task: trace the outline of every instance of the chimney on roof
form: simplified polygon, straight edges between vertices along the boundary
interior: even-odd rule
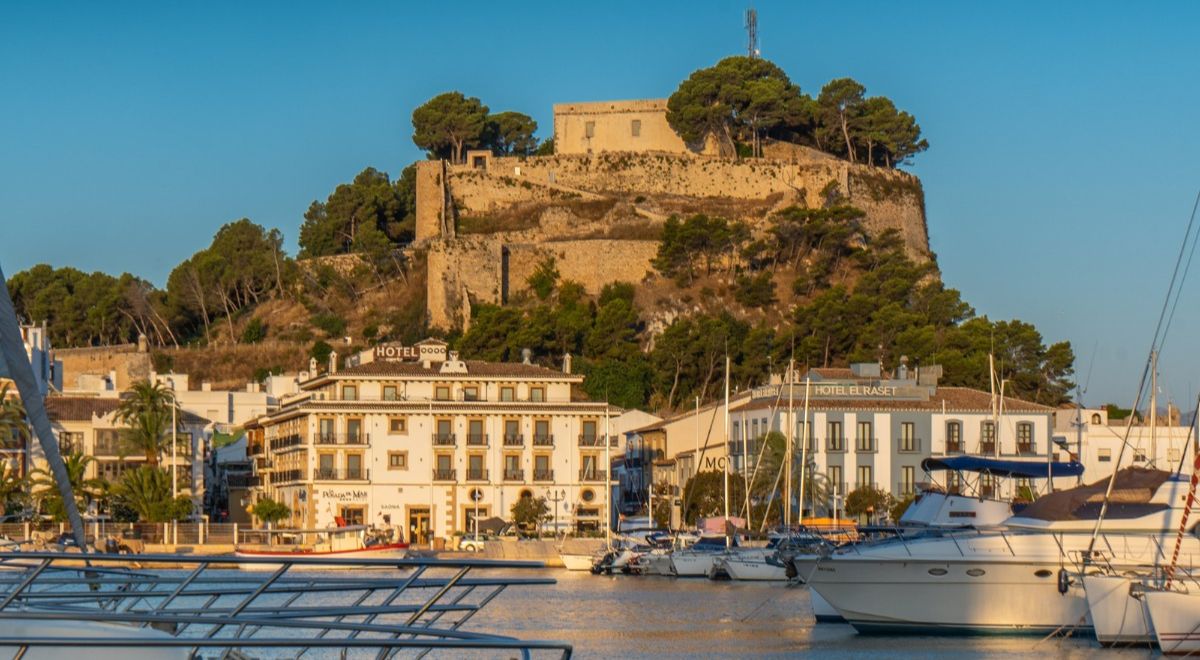
[[[900,364],[896,372],[896,380],[908,380],[908,358],[905,354],[900,357]]]
[[[328,370],[331,374],[337,372],[337,359],[338,355],[336,351],[331,351],[329,357],[329,363]]]
[[[201,385],[201,391],[206,392],[211,392],[212,388],[211,382],[203,381]]]
[[[522,360],[522,364],[531,365],[532,363],[531,359],[532,355],[532,351],[528,348],[522,348],[521,353]]]
[[[315,376],[317,373],[317,361],[315,357],[311,357],[309,364],[309,373]]]
[[[568,374],[572,374],[572,357],[570,353],[566,353],[563,358],[563,373]]]

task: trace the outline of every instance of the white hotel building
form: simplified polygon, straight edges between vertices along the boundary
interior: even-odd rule
[[[462,360],[440,340],[425,340],[412,347],[380,346],[348,359],[346,368],[337,369],[334,355],[325,374],[302,374],[298,395],[283,398],[280,408],[248,424],[250,457],[256,464],[255,499],[268,496],[292,508],[291,526],[313,528],[333,527],[338,517],[346,522],[397,528],[410,543],[424,543],[470,529],[473,516],[509,518],[512,505],[522,496],[546,497],[558,514],[558,522],[580,528],[602,528],[607,474],[606,450],[617,455],[619,431],[610,424],[610,438],[605,431],[607,403],[576,400],[573,391],[584,379],[570,372],[569,355],[561,371],[528,364]]]
[[[813,505],[806,496],[805,514],[829,515],[834,491],[840,495],[868,485],[902,496],[913,492],[917,484],[934,480],[947,487],[1006,496],[1025,483],[1008,483],[971,475],[964,484],[955,473],[940,472],[927,477],[920,465],[925,458],[965,454],[1023,461],[1068,460],[1067,454],[1051,442],[1054,408],[1006,397],[1002,403],[987,392],[969,388],[938,386],[939,367],[925,367],[919,373],[901,367],[893,377],[882,376],[878,365],[862,364],[847,368],[815,368],[797,376],[791,393],[778,376],[771,384],[735,394],[731,397],[729,443],[725,441],[724,403],[712,403],[668,420],[633,431],[628,456],[650,456],[656,482],[671,485],[676,524],[683,486],[696,471],[722,470],[728,460],[731,472],[739,477],[756,465],[759,438],[774,430],[785,433],[792,426],[796,453],[803,451],[825,499]],[[1074,480],[1056,479],[1055,488],[1074,486]],[[1045,483],[1028,484],[1044,491]]]

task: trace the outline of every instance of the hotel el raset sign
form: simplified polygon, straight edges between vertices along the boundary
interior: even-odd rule
[[[807,392],[810,398],[827,399],[919,400],[928,400],[928,391],[925,387],[862,383],[830,382],[809,382],[807,386]],[[767,385],[754,388],[751,395],[753,399],[772,399],[789,396],[785,385]],[[806,394],[806,384],[802,382],[793,385],[792,397],[797,400],[802,399]]]

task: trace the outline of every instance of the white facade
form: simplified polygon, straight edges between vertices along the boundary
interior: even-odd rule
[[[312,377],[301,383],[302,395],[284,401],[281,408],[250,425],[250,454],[260,470],[259,497],[268,496],[292,508],[294,526],[332,527],[338,519],[398,529],[409,542],[424,543],[470,529],[474,516],[509,518],[512,505],[522,496],[546,497],[562,527],[603,528],[608,459],[623,448],[612,426],[618,412],[601,403],[572,400],[572,389],[582,383],[583,377],[532,365],[465,361],[446,351],[445,343],[429,340],[388,354],[367,352],[351,358],[351,366]]]
[[[1194,431],[1189,427],[1171,423],[1177,421],[1177,412],[1159,419],[1152,428],[1147,418],[1127,426],[1127,420],[1110,420],[1107,410],[1085,408],[1080,411],[1076,409],[1057,410],[1054,437],[1074,454],[1078,454],[1085,467],[1084,480],[1090,483],[1111,475],[1121,456],[1122,447],[1127,437],[1128,443],[1119,467],[1150,467],[1174,472],[1183,461],[1182,472],[1190,475],[1194,458],[1189,445],[1196,439]]]
[[[793,437],[797,463],[810,465],[804,507],[807,515],[828,515],[834,507],[835,492],[840,502],[844,494],[869,485],[899,497],[912,493],[919,483],[934,482],[949,487],[1010,497],[1023,485],[1044,493],[1046,482],[996,481],[971,475],[961,482],[956,474],[941,472],[926,474],[920,465],[925,458],[961,455],[972,455],[1033,462],[1068,460],[1067,454],[1052,444],[1053,408],[1009,398],[999,399],[976,389],[938,386],[932,368],[926,377],[883,378],[868,368],[853,372],[847,369],[811,370],[807,384],[802,376],[789,394],[789,386],[773,384],[731,396],[727,436],[724,403],[709,403],[695,411],[640,430],[631,441],[662,458],[655,468],[655,482],[670,484],[678,511],[683,487],[696,472],[728,469],[738,478],[752,478],[761,438],[773,430]],[[1057,479],[1054,488],[1074,486],[1074,480]]]

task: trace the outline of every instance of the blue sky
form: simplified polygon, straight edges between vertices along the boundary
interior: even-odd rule
[[[411,109],[436,93],[456,88],[484,100],[492,109],[531,113],[548,132],[553,102],[668,96],[691,71],[745,50],[741,3],[412,3],[97,3],[8,2],[0,5],[0,203],[3,215],[0,261],[9,274],[38,263],[139,274],[161,285],[172,266],[207,244],[220,224],[242,217],[282,229],[293,246],[305,207],[368,165],[393,173],[421,155],[411,143]],[[1130,401],[1200,177],[1197,173],[1200,43],[1195,34],[1200,5],[1180,2],[1141,6],[1114,2],[1036,3],[758,3],[762,51],[809,93],[833,77],[851,76],[916,115],[932,147],[910,168],[925,185],[931,241],[948,284],[960,289],[981,315],[1033,321],[1049,340],[1069,339],[1076,346],[1081,380],[1090,377],[1086,401]],[[1200,323],[1200,282],[1185,293],[1162,364],[1164,396],[1183,402],[1200,392],[1200,359],[1190,345]]]

